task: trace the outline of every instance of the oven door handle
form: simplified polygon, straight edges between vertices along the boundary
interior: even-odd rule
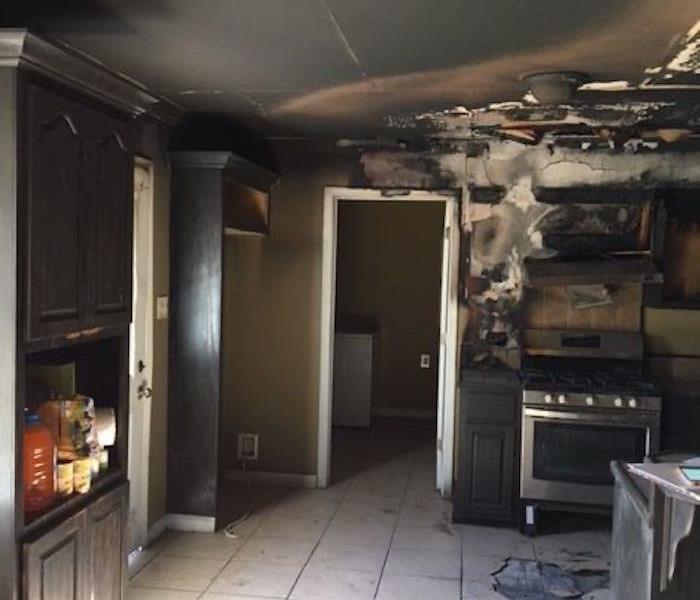
[[[635,415],[625,414],[595,413],[580,413],[564,411],[536,409],[536,408],[525,407],[524,412],[524,417],[531,417],[562,420],[575,422],[599,424],[603,425],[608,424],[620,425],[630,427],[648,427],[652,425],[653,417],[647,414],[639,414]]]

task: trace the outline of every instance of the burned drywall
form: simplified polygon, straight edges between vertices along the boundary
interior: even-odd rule
[[[361,156],[365,174],[372,186],[384,187],[455,188],[462,192],[463,266],[460,285],[462,300],[467,306],[468,321],[463,340],[463,361],[470,364],[497,361],[511,362],[511,356],[517,356],[524,304],[526,261],[544,259],[567,253],[597,253],[641,249],[649,242],[644,236],[648,229],[650,191],[657,187],[678,187],[700,185],[700,153],[641,152],[631,147],[625,149],[573,148],[541,143],[534,146],[512,141],[489,140],[476,155],[466,153],[461,139],[445,146],[443,139],[439,152],[425,154],[396,152],[368,152]],[[592,202],[595,189],[608,190],[600,199],[611,197],[610,189],[619,190],[621,201]],[[554,200],[541,190],[562,189],[561,203]],[[566,189],[575,190],[572,201],[566,197]],[[474,189],[481,190],[474,199],[471,194]]]
[[[609,597],[609,570],[592,570],[588,569],[568,570],[554,564],[549,564],[531,560],[515,559],[508,559],[502,568],[493,575],[495,582],[494,590],[508,600],[560,600],[564,599],[605,600]]]

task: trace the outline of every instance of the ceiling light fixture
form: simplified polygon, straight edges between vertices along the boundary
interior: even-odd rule
[[[547,72],[540,72],[528,73],[521,76],[519,79],[527,84],[532,94],[539,103],[544,104],[564,104],[570,101],[578,87],[590,80],[590,76],[586,73],[570,71],[551,71]]]

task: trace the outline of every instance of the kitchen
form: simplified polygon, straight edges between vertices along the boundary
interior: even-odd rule
[[[213,3],[207,10],[170,0],[143,7],[100,0],[92,12],[10,9],[0,36],[0,127],[6,159],[0,167],[1,273],[4,281],[0,367],[0,458],[10,467],[0,477],[2,562],[0,596],[16,600],[209,598],[462,599],[579,597],[588,600],[696,600],[700,530],[695,515],[700,498],[688,483],[699,451],[700,161],[697,66],[700,30],[693,1],[675,0],[671,11],[649,2],[536,10],[447,0],[451,11],[419,1],[408,10],[394,2]],[[456,209],[442,235],[454,258],[443,291],[456,316],[447,341],[459,358],[441,365],[442,398],[429,442],[339,480],[323,480],[323,388],[332,380],[323,322],[329,319],[324,267],[334,204],[324,200],[343,191],[383,201],[437,195]],[[133,331],[131,293],[144,293],[133,269],[133,169],[136,159],[150,165],[154,197],[152,274],[148,289],[154,331]],[[55,456],[36,479],[47,483],[45,505],[26,474],[32,448]],[[256,224],[228,222],[246,200]],[[134,405],[152,407],[153,418],[134,427]],[[152,358],[141,362],[131,347],[140,334]],[[559,23],[563,33],[542,34],[543,18]],[[64,428],[85,426],[69,445]],[[130,467],[148,464],[145,478]],[[412,354],[403,368],[418,369]]]

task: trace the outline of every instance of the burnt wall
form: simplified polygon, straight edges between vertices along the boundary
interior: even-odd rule
[[[461,291],[462,300],[463,362],[499,361],[513,363],[519,357],[519,333],[522,327],[525,302],[524,267],[526,259],[552,257],[563,252],[596,252],[596,247],[586,247],[587,234],[598,243],[643,245],[649,241],[639,237],[649,216],[643,208],[657,188],[697,185],[700,181],[700,152],[683,153],[631,148],[612,150],[555,147],[550,144],[529,145],[504,141],[491,141],[481,144],[478,152],[464,150],[462,146],[444,144],[439,152],[365,152],[361,159],[367,181],[373,187],[453,188],[462,191],[461,220],[463,235]],[[554,189],[558,191],[556,203],[550,192]],[[579,247],[566,247],[574,240]],[[598,248],[602,253],[610,249]]]

